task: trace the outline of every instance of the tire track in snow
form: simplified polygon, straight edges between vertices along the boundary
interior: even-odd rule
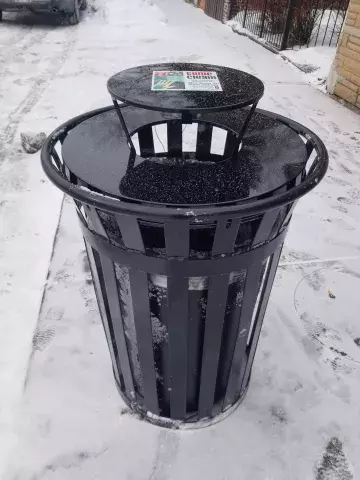
[[[43,32],[36,33],[29,38],[28,41],[26,37],[25,42],[22,46],[20,41],[20,45],[15,45],[15,48],[19,48],[21,49],[21,53],[26,53],[30,48],[43,40],[49,33],[49,31],[41,31]]]
[[[19,56],[24,56],[28,51],[33,46],[38,44],[48,35],[49,31],[44,31],[33,35],[28,39],[29,32],[24,36],[20,36],[21,40],[26,39],[24,43],[21,41],[13,43],[9,43],[8,45],[1,45],[1,48],[10,48],[9,55],[1,59],[2,63],[5,65],[10,64],[13,58]],[[0,72],[0,78],[7,78],[10,74],[8,69],[3,70],[5,71]],[[18,51],[16,54],[16,49]]]
[[[31,32],[33,28],[33,26],[29,25],[25,26],[24,26],[18,31],[6,42],[1,44],[2,49],[3,48],[17,46],[16,44],[20,41],[28,36]]]
[[[48,30],[43,30],[38,32],[34,32],[34,25],[23,25],[18,32],[6,42],[0,44],[1,48],[10,48],[9,55],[8,57],[10,61],[14,55],[14,49],[18,49],[22,52],[26,53],[25,52],[34,45],[42,40],[46,36],[50,33],[50,29]],[[7,60],[6,56],[4,60]]]
[[[76,42],[76,32],[73,30],[67,37],[67,39],[60,54],[56,54],[49,62],[49,67],[45,69],[34,82],[28,93],[24,99],[10,114],[8,123],[0,134],[0,166],[6,157],[6,150],[12,143],[15,137],[19,123],[20,123],[24,116],[30,112],[40,99],[46,88],[48,83],[53,79],[63,66],[72,50]]]

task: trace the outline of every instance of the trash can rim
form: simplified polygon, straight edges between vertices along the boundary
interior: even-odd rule
[[[119,130],[119,121],[115,109],[87,119],[75,126],[64,139],[61,149],[63,163],[80,181],[76,181],[92,190],[126,201],[134,201],[146,204],[171,207],[218,206],[235,203],[246,198],[260,199],[273,194],[278,188],[286,189],[297,177],[301,176],[308,160],[308,152],[303,139],[295,131],[279,121],[255,111],[240,148],[241,152],[234,158],[229,150],[238,137],[239,125],[243,123],[245,116],[236,111],[234,115],[228,112],[197,114],[192,123],[193,144],[189,145],[183,135],[186,127],[181,120],[174,120],[173,115],[162,112],[148,111],[130,106],[124,109],[128,132],[137,145],[134,154],[124,132]],[[223,151],[212,151],[214,137],[219,136],[219,131],[227,136],[219,141],[218,146],[223,147]],[[174,161],[173,155],[180,155],[182,162],[178,164],[179,159]],[[149,151],[145,146],[144,142],[148,141]],[[158,139],[163,136],[160,144]]]
[[[218,217],[245,216],[262,213],[290,203],[300,198],[313,189],[325,175],[328,165],[328,154],[324,144],[318,136],[306,127],[281,115],[260,109],[256,110],[265,115],[272,117],[285,124],[307,139],[315,148],[317,156],[303,181],[298,185],[283,193],[278,193],[264,199],[247,199],[220,206],[205,206],[199,205],[191,207],[170,207],[124,201],[109,195],[90,190],[89,188],[73,184],[56,167],[51,158],[55,146],[58,142],[62,142],[68,131],[84,120],[100,114],[114,108],[112,105],[81,114],[69,120],[58,127],[49,135],[44,144],[41,153],[42,166],[48,178],[64,192],[75,199],[90,205],[112,212],[132,215],[137,213],[143,217],[156,217],[164,219],[171,217],[176,218],[182,218],[190,220],[194,217],[201,219],[209,218],[216,215]]]

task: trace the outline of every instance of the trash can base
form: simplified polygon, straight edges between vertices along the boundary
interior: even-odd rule
[[[210,418],[206,418],[199,420],[192,420],[192,418],[196,418],[196,413],[188,415],[187,421],[173,420],[169,418],[156,415],[145,411],[137,404],[130,402],[128,398],[124,394],[119,384],[115,375],[114,376],[115,384],[123,400],[129,408],[132,414],[154,425],[159,427],[178,430],[178,429],[185,430],[200,429],[212,426],[225,419],[235,411],[242,402],[247,393],[251,378],[251,375],[246,386],[237,400],[231,405],[230,405],[223,411]],[[213,408],[216,409],[216,404]]]

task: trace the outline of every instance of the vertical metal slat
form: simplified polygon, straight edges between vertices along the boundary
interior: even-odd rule
[[[177,157],[182,157],[182,122],[179,120],[172,120],[167,122],[167,127],[168,149],[168,154],[170,158],[172,156]]]
[[[232,253],[233,251],[239,228],[240,222],[240,218],[228,219],[230,220],[222,219],[218,220],[213,244],[212,253],[214,255],[225,253]]]
[[[159,414],[158,400],[156,382],[156,376],[154,360],[151,322],[150,313],[148,285],[148,281],[146,273],[130,269],[129,274],[135,326],[140,365],[142,373],[144,396],[144,403],[146,408],[151,412],[155,414]]]
[[[94,207],[89,207],[88,205],[84,205],[84,209],[87,214],[88,218],[88,222],[89,226],[99,234],[107,238],[108,240],[108,236],[104,227],[102,223],[98,213]]]
[[[246,367],[244,376],[242,382],[240,392],[245,388],[248,382],[256,350],[263,321],[274,280],[280,255],[282,250],[282,245],[271,257],[266,280],[265,278],[264,286],[259,303],[258,309],[254,324],[254,329],[249,347],[248,361]]]
[[[229,275],[219,275],[210,277],[208,294],[203,352],[202,358],[201,373],[198,411],[199,419],[211,416],[213,407],[220,351],[222,338],[223,324],[228,295],[229,279]]]
[[[116,277],[113,263],[110,259],[100,253],[99,255],[101,266],[103,273],[103,277],[106,290],[109,309],[115,338],[118,349],[118,355],[122,369],[126,392],[129,398],[134,398],[135,393],[130,363],[127,348],[124,329],[119,300],[119,295]]]
[[[82,210],[83,206],[81,202],[77,200],[74,199],[74,202],[76,210],[77,213],[80,221],[81,222],[84,224],[86,224],[87,223]]]
[[[314,145],[312,141],[310,140],[308,140],[305,145],[306,150],[308,159],[310,158],[311,154],[312,153],[314,149]]]
[[[135,398],[134,386],[131,368],[127,348],[124,329],[119,300],[119,294],[113,262],[105,256],[99,253],[99,257],[100,261],[107,301],[111,319],[112,327],[114,333],[116,344],[118,348],[118,356],[127,394],[131,398]],[[98,233],[108,238],[107,234],[96,209],[85,205],[84,207],[88,216],[89,225]]]
[[[164,224],[165,240],[166,252],[169,257],[189,257],[189,237],[190,233],[189,228],[189,221],[179,220]]]
[[[168,319],[167,317],[168,333],[168,340],[171,390],[170,393],[170,409],[171,417],[176,419],[183,420],[186,416],[187,384],[187,333],[188,311],[188,278],[167,277],[167,281]],[[189,254],[189,222],[179,220],[164,224],[165,241],[166,251],[168,256],[183,257],[188,258]]]
[[[91,271],[94,284],[94,288],[104,329],[109,349],[115,377],[119,385],[121,385],[119,371],[121,374],[121,368],[117,361],[116,354],[116,350],[113,343],[112,339],[113,329],[111,323],[111,319],[108,317],[104,301],[106,297],[105,292],[102,287],[98,273],[93,251],[93,249],[89,243],[85,240],[84,240]]]
[[[187,384],[187,334],[188,300],[188,278],[182,278],[168,277],[167,284],[168,310],[168,340],[171,388],[170,395],[170,410],[171,418],[180,420],[184,420],[186,416]]]
[[[252,244],[253,246],[264,242],[269,239],[273,227],[279,215],[279,209],[274,209],[264,213]]]
[[[284,220],[283,221],[279,230],[281,230],[281,228],[289,222],[293,213],[295,207],[297,203],[297,201],[292,202],[294,203],[289,204],[286,208],[287,208],[287,212]],[[294,186],[298,186],[301,183],[303,174],[301,172],[295,180]]]
[[[201,358],[200,353],[202,350],[202,341],[203,337],[205,320],[202,316],[202,312],[204,307],[205,294],[205,290],[192,290],[188,293],[191,297],[188,308],[187,330],[188,334],[187,351],[188,372],[187,377],[187,408],[192,411],[196,411],[198,407],[199,387],[199,375],[201,371]]]
[[[54,147],[51,152],[52,157],[56,165],[56,166],[61,173],[65,172],[64,171],[64,165],[62,161],[61,161],[59,156]]]
[[[154,142],[152,128],[150,125],[141,128],[138,132],[138,138],[141,157],[142,156],[146,157],[153,156],[155,152],[154,147]]]
[[[224,407],[232,403],[237,392],[240,391],[240,386],[242,378],[246,365],[246,346],[254,308],[256,303],[261,276],[262,268],[262,263],[259,263],[248,269],[244,288],[243,303],[240,315],[240,319],[236,343],[227,387],[224,402]]]
[[[199,122],[198,125],[197,135],[196,152],[196,157],[201,158],[209,156],[211,149],[211,142],[212,138],[213,126],[207,123]]]
[[[139,225],[137,218],[133,216],[120,214],[116,214],[115,216],[119,227],[124,244],[127,248],[143,252],[145,251],[142,237]]]
[[[228,158],[235,154],[237,153],[235,152],[234,151],[234,146],[236,142],[237,139],[233,132],[229,132],[228,130],[225,143],[224,152],[223,154],[224,158]]]

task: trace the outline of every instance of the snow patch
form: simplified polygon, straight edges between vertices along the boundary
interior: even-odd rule
[[[320,46],[305,48],[289,50],[281,52],[281,56],[290,60],[292,64],[299,68],[309,82],[310,83],[324,91],[326,91],[326,82],[330,72],[331,66],[335,56],[336,51],[336,47]]]

